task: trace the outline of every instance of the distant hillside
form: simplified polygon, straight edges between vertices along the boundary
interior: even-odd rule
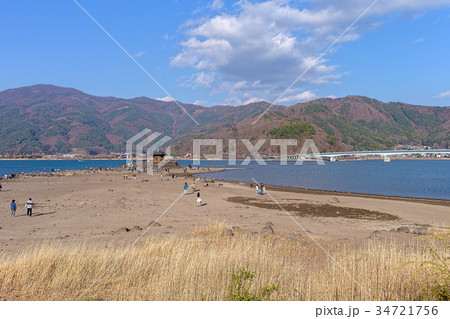
[[[385,103],[362,96],[348,96],[344,98],[332,99],[326,98],[299,104],[278,110],[270,109],[255,125],[251,125],[257,117],[248,118],[229,127],[222,125],[208,124],[199,129],[200,133],[195,137],[232,138],[247,138],[254,141],[260,138],[295,138],[301,141],[307,138],[313,138],[320,151],[369,150],[389,149],[399,144],[419,146],[429,146],[435,148],[449,148],[450,140],[450,107],[436,107],[418,106],[401,103]],[[268,141],[260,150],[265,153],[278,153],[278,147],[271,147]],[[247,152],[244,145],[238,146],[238,152]],[[300,148],[292,148],[292,151],[300,151]],[[179,143],[184,146],[190,143]]]
[[[92,154],[112,152],[124,152],[126,140],[144,128],[148,128],[174,137],[172,152],[180,154],[192,152],[191,138],[247,138],[254,141],[260,138],[296,138],[301,140],[307,137],[313,138],[321,151],[342,150],[361,150],[390,148],[398,144],[424,145],[448,149],[450,140],[450,108],[418,106],[401,103],[385,103],[365,97],[353,96],[336,99],[320,99],[288,107],[274,106],[253,126],[254,121],[270,104],[262,102],[235,107],[229,106],[202,107],[197,105],[181,104],[200,123],[199,127],[173,102],[165,102],[143,97],[131,99],[92,96],[71,88],[64,88],[48,85],[34,85],[0,92],[0,154],[13,154],[86,152]],[[266,143],[261,151],[277,153],[277,149]],[[238,153],[246,154],[245,148],[238,143]]]

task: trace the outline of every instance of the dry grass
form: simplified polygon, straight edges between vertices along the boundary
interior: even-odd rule
[[[366,293],[311,241],[307,239],[289,240],[280,236],[268,235],[250,235],[237,231],[234,237],[222,236],[222,232],[229,228],[223,224],[216,224],[183,237],[179,236],[152,238],[140,242],[126,253],[84,296],[90,299],[113,300],[224,300],[228,297],[232,274],[238,269],[244,268],[256,272],[251,290],[257,291],[265,285],[276,284],[280,289],[271,297],[281,300],[371,300]],[[99,277],[127,247],[114,245],[94,248],[83,245],[72,246],[53,244],[46,244],[24,252],[19,256],[3,256],[0,262],[0,297],[9,300],[48,300],[77,299],[93,281]],[[421,262],[434,259],[428,247],[429,243],[448,259],[448,235],[444,241],[411,236],[410,241],[401,243],[385,240],[352,243],[332,241],[316,238],[331,254],[375,300],[422,300],[430,288],[430,269],[426,272]]]

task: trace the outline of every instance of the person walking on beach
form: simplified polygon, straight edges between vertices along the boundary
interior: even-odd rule
[[[162,182],[163,180],[163,174],[161,172],[160,179]]]
[[[11,217],[15,217],[15,213],[17,208],[17,206],[14,199],[13,199],[10,206],[11,210]]]
[[[259,188],[257,184],[256,186],[256,195],[260,194],[259,193]]]
[[[202,206],[202,201],[201,196],[199,191],[197,194],[197,206]]]
[[[184,187],[184,195],[187,195],[188,194],[188,190],[189,186],[188,186],[187,182],[185,182]]]
[[[265,194],[264,193],[264,191],[265,187],[263,183],[262,182],[260,186],[261,186],[260,196],[261,195]]]
[[[28,198],[30,199],[26,202],[25,206],[27,209],[27,216],[32,216],[32,209],[34,205],[34,201],[33,203],[32,198]]]

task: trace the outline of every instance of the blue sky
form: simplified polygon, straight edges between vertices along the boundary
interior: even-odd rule
[[[400,101],[414,104],[433,105],[450,105],[450,0],[380,0],[318,61],[320,54],[375,0],[243,1],[197,0],[193,1],[156,0],[147,1],[100,1],[77,0],[176,100],[208,106],[223,104],[237,105],[260,100],[288,105],[320,97],[340,97],[348,95],[364,95],[384,101]],[[129,98],[141,96],[168,100],[167,95],[71,0],[49,1],[0,0],[0,90],[42,83],[75,88],[94,95]],[[279,97],[309,66],[309,71],[289,90]]]

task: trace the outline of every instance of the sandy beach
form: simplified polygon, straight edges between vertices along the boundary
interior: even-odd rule
[[[138,171],[136,181],[129,172],[127,180],[123,178],[124,171],[70,171],[50,176],[24,176],[4,182],[0,197],[2,208],[0,218],[0,251],[13,253],[44,241],[71,243],[132,242],[146,230],[150,222],[157,220],[156,224],[146,232],[145,236],[164,236],[176,234],[185,234],[203,226],[220,222],[239,227],[250,234],[257,234],[270,221],[276,234],[304,233],[304,229],[314,235],[333,239],[368,240],[371,232],[379,230],[382,237],[406,238],[417,235],[392,231],[404,225],[412,231],[422,225],[441,226],[450,224],[450,202],[441,200],[412,199],[303,190],[267,186],[267,195],[256,195],[255,190],[249,184],[221,181],[209,182],[207,188],[200,179],[196,184],[203,200],[203,206],[196,207],[196,193],[189,189],[189,195],[183,195],[183,186],[186,181],[191,186],[194,178],[189,174],[197,174],[208,170],[189,170],[185,175],[182,169],[173,169],[160,180],[159,172],[152,176]],[[30,196],[35,203],[32,217],[27,217],[24,205]],[[10,216],[9,204],[12,199],[16,200],[18,208],[15,219]]]

